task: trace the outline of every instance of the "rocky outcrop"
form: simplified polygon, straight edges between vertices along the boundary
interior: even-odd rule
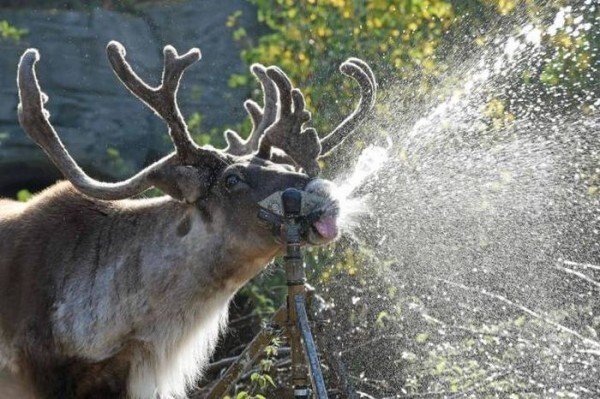
[[[48,105],[53,123],[74,158],[93,176],[109,179],[129,174],[171,149],[164,124],[120,84],[110,69],[104,50],[109,40],[118,40],[128,48],[128,58],[138,73],[150,83],[158,83],[162,66],[162,47],[172,43],[181,53],[198,46],[204,58],[186,72],[180,92],[180,103],[185,116],[200,110],[206,128],[239,121],[244,117],[243,102],[249,93],[229,88],[227,82],[230,74],[242,72],[245,68],[239,56],[240,49],[226,24],[227,18],[238,9],[242,11],[240,22],[250,35],[256,35],[259,29],[253,8],[244,0],[221,2],[194,0],[172,4],[147,6],[134,16],[100,9],[89,12],[20,10],[16,11],[0,10],[0,19],[29,31],[19,42],[1,41],[0,72],[0,194],[9,195],[19,188],[28,187],[35,190],[57,178],[58,174],[42,152],[22,131],[18,124],[16,110],[18,100],[15,82],[17,61],[25,48],[34,47],[40,50],[41,60],[37,67],[43,90],[51,97]]]

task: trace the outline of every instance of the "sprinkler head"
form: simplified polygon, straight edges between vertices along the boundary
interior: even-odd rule
[[[263,213],[268,213],[279,218],[286,217],[285,206],[292,206],[291,212],[287,212],[287,217],[291,217],[292,212],[296,217],[306,217],[315,212],[315,210],[319,209],[323,201],[321,196],[316,194],[291,188],[283,192],[279,191],[272,194],[258,203]],[[288,192],[285,197],[289,196],[291,197],[285,201],[291,201],[286,205],[284,203],[284,192]],[[296,205],[298,200],[300,205]]]
[[[302,192],[294,188],[288,188],[282,193],[281,197],[283,208],[283,213],[286,218],[295,218],[300,216],[302,208]]]
[[[284,191],[280,191],[272,194],[258,203],[259,207],[258,218],[269,224],[273,233],[276,237],[281,237],[282,228],[287,224],[293,222],[299,225],[301,235],[305,238],[313,226],[322,216],[324,212],[321,208],[323,201],[322,197],[314,193],[298,190],[294,188],[289,188]]]

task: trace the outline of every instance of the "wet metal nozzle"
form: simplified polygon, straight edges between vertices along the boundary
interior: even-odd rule
[[[300,216],[302,209],[302,192],[294,188],[287,188],[281,195],[281,200],[283,207],[283,213],[284,217],[289,218],[296,218]]]
[[[303,286],[305,278],[303,262],[300,250],[300,237],[302,230],[300,218],[302,207],[302,192],[294,188],[287,188],[281,195],[281,200],[283,208],[284,220],[284,228],[286,239],[287,251],[284,257],[286,273],[288,282],[288,286],[293,285],[299,285]]]
[[[284,191],[279,191],[272,194],[258,203],[260,207],[258,214],[258,218],[270,224],[273,230],[274,235],[278,236],[280,230],[285,224],[289,224],[292,220],[301,225],[301,230],[305,230],[322,216],[323,212],[319,209],[322,199],[316,194],[292,188],[289,188]]]

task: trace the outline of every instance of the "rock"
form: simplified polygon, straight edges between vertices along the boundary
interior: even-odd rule
[[[200,46],[203,56],[201,61],[187,70],[180,89],[179,102],[186,117],[197,110],[203,114],[203,127],[207,129],[241,121],[245,116],[243,101],[250,95],[245,90],[231,90],[226,83],[231,73],[240,73],[246,68],[239,56],[240,50],[226,24],[227,18],[237,10],[242,10],[241,22],[250,35],[258,35],[260,28],[254,16],[256,11],[246,1],[212,2],[196,0],[169,5],[165,4],[147,6],[134,16],[98,9],[89,12],[20,10],[0,10],[0,19],[29,32],[18,42],[6,40],[0,41],[0,147],[0,195],[12,195],[20,188],[38,189],[53,182],[59,175],[43,153],[25,134],[18,124],[16,110],[18,99],[15,81],[17,63],[25,48],[37,47],[42,55],[37,70],[42,88],[50,97],[47,107],[51,113],[51,121],[71,154],[91,176],[109,180],[131,175],[149,162],[172,150],[164,123],[128,92],[113,74],[105,55],[105,46],[111,40],[118,40],[128,49],[127,57],[138,74],[150,84],[158,84],[162,67],[162,47],[171,43],[181,53]]]

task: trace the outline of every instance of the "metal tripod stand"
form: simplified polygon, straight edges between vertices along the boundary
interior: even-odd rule
[[[306,215],[302,215],[303,203],[303,193],[295,189],[289,189],[281,193],[277,200],[282,205],[272,208],[284,210],[281,216],[262,207],[258,217],[263,219],[279,229],[283,228],[286,240],[286,253],[284,260],[288,288],[287,303],[275,313],[267,327],[262,329],[260,333],[255,337],[207,395],[208,399],[221,399],[229,390],[244,370],[244,364],[251,364],[257,356],[278,334],[279,329],[287,336],[291,350],[292,383],[295,399],[307,399],[312,396],[318,399],[324,399],[328,398],[315,344],[310,327],[306,307],[306,293],[304,264],[300,247],[301,224],[303,219]]]

